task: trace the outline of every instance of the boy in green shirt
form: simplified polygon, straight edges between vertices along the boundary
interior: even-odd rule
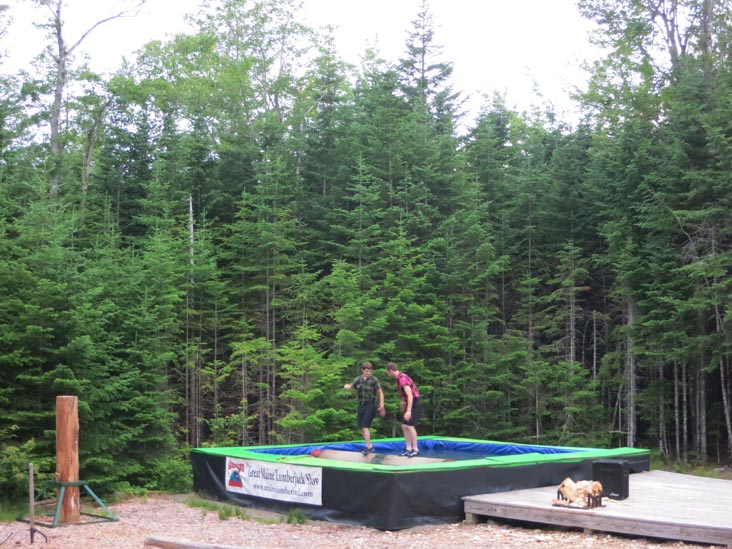
[[[343,385],[345,390],[356,389],[359,404],[357,418],[357,423],[362,432],[366,445],[362,453],[365,455],[375,452],[371,443],[370,431],[370,427],[376,412],[375,400],[378,394],[379,404],[378,410],[381,417],[385,416],[384,399],[384,395],[378,379],[372,375],[373,365],[369,362],[362,363],[362,374],[358,377],[350,384]]]

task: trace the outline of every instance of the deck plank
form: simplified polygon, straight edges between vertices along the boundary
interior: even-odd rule
[[[732,548],[732,481],[713,479],[660,471],[650,471],[629,475],[629,497],[624,500],[603,499],[603,507],[588,509],[559,507],[552,504],[557,488],[550,487],[463,497],[466,517],[485,516],[581,528],[591,530],[721,545]]]

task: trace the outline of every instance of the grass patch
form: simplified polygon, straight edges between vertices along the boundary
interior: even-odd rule
[[[696,465],[690,465],[686,472],[688,474],[703,477],[728,480],[730,479],[730,470],[725,468]]]
[[[219,502],[217,502],[194,496],[185,499],[185,503],[189,506],[195,508],[200,508],[206,511],[218,513],[217,514],[220,520],[226,520],[230,518],[238,518],[244,520],[249,520],[250,518],[240,507]]]
[[[15,502],[4,500],[0,500],[0,522],[11,522],[16,520],[20,516],[27,514],[29,507],[27,502]]]
[[[280,520],[274,519],[261,518],[257,518],[253,520],[260,524],[266,524],[270,525],[275,524],[281,524],[283,521],[283,519],[278,519]]]
[[[659,470],[702,477],[719,479],[732,480],[732,468],[725,466],[708,464],[704,465],[699,462],[695,456],[691,455],[689,460],[685,465],[680,461],[674,461],[666,458],[656,450],[651,452],[651,470]]]
[[[286,517],[286,522],[289,524],[303,524],[307,522],[307,518],[305,514],[302,510],[298,508],[294,508],[289,511]]]

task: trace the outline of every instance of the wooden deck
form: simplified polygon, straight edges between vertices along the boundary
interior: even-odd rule
[[[660,471],[650,471],[629,475],[629,497],[623,501],[603,498],[601,507],[593,509],[568,508],[553,505],[552,500],[556,498],[557,487],[550,487],[462,497],[467,521],[475,521],[482,516],[581,528],[587,531],[598,531],[719,545],[732,549],[732,481],[713,479]]]

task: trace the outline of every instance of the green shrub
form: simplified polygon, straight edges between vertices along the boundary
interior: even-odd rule
[[[45,490],[47,481],[53,479],[52,473],[43,473],[43,471],[52,469],[52,459],[34,459],[33,452],[36,444],[31,440],[23,444],[0,444],[0,521],[14,520],[28,511],[29,471],[29,464],[34,463],[34,486],[36,494]]]
[[[188,449],[183,448],[175,451],[165,458],[154,461],[151,477],[145,485],[147,489],[151,490],[178,493],[187,493],[192,490],[193,482],[192,472]]]
[[[23,494],[28,492],[28,466],[31,461],[30,453],[33,446],[32,441],[19,446],[13,445],[3,445],[0,449],[0,492],[6,496],[13,494],[9,499],[15,499]]]

